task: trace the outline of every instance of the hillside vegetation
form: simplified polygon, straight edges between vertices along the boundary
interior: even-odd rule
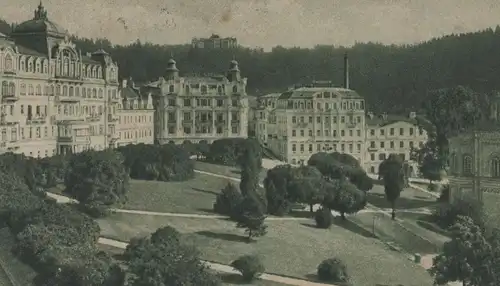
[[[227,51],[211,51],[191,50],[189,45],[158,45],[136,42],[126,46],[114,46],[107,40],[95,40],[74,38],[74,40],[85,53],[103,48],[110,52],[120,67],[120,77],[127,78],[132,76],[137,83],[156,79],[163,74],[168,59],[172,53],[182,74],[195,73],[215,73],[225,71],[233,57],[239,61],[242,74],[249,79],[248,93],[257,95],[284,89],[294,84],[314,80],[331,80],[340,86],[343,81],[343,54],[348,51],[350,62],[350,77],[351,87],[365,97],[371,109],[379,111],[405,112],[418,109],[430,90],[460,85],[468,86],[475,91],[488,94],[493,90],[500,90],[500,82],[496,78],[500,71],[500,27],[477,32],[457,35],[451,35],[414,45],[390,46],[373,43],[361,43],[349,48],[329,46],[318,46],[313,49],[275,47],[270,53],[244,48]],[[8,24],[0,21],[0,32],[8,33],[10,29]]]

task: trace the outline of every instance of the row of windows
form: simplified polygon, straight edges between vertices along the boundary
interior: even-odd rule
[[[316,151],[312,150],[314,149],[314,144],[300,144],[293,143],[292,146],[292,152],[297,152],[297,144],[299,148],[300,152],[306,152],[305,150],[306,146],[307,145],[307,152],[310,152],[309,153],[313,152],[330,151],[337,152],[337,144],[333,144],[331,148],[329,144],[321,145],[323,144],[316,144]],[[354,144],[350,142],[347,146],[350,153],[354,153],[354,146],[356,146],[356,151],[359,152],[361,151],[361,143]],[[341,142],[340,147],[340,151],[345,153],[346,149],[346,144]]]
[[[351,116],[340,116],[340,123],[346,123],[346,118],[348,123],[361,123],[362,117],[358,115],[355,119],[354,116],[350,115]],[[305,121],[305,117],[303,116],[298,117],[296,116],[292,116],[292,123],[296,124],[297,123],[306,123]],[[329,115],[322,118],[321,116],[316,116],[316,123],[321,123],[323,119],[326,124],[327,124],[331,123]],[[333,124],[337,124],[337,116],[333,116],[332,119]],[[308,123],[313,123],[313,116],[309,116],[308,119]],[[262,118],[262,112],[261,114],[261,120]]]
[[[211,86],[210,87],[206,85],[192,84],[191,86],[187,85],[184,86],[185,91],[186,95],[191,93],[191,89],[198,89],[198,86],[199,87],[201,94],[207,94],[212,90],[217,90],[217,94],[222,95],[226,94],[225,93],[225,86],[220,86],[215,85]],[[174,93],[175,91],[175,86],[170,84],[169,89],[169,93]],[[239,86],[235,85],[231,88],[233,93],[238,93],[238,87]]]
[[[212,120],[212,113],[210,112],[196,112],[194,117],[198,121],[206,122]],[[176,112],[168,112],[168,122],[173,123],[177,121],[177,116]],[[188,121],[193,120],[193,116],[191,112],[185,112],[181,115],[183,116],[183,120]],[[223,113],[216,113],[215,116],[216,121],[220,122],[225,120],[226,115]],[[240,116],[238,112],[232,112],[230,113],[231,117],[231,121],[238,121],[240,120]]]
[[[41,96],[63,96],[68,97],[96,98],[100,99],[104,98],[104,88],[88,88],[76,86],[60,85],[51,85],[45,86],[42,90],[42,86],[39,84],[35,86],[28,84],[21,83],[20,88],[20,95]],[[16,84],[12,82],[2,81],[1,96],[16,96]],[[118,99],[117,89],[108,90],[108,98]]]
[[[151,123],[152,121],[152,116],[140,115],[130,115],[126,116],[120,116],[119,119],[120,124],[123,121],[124,124],[131,123]]]
[[[55,72],[57,75],[72,76],[79,76],[81,71],[82,76],[88,78],[103,78],[102,67],[95,65],[88,65],[80,63],[77,58],[70,57],[66,50],[64,54],[60,54],[55,64]],[[49,60],[40,58],[20,56],[19,61],[19,70],[22,72],[26,72],[44,74],[49,74]],[[14,71],[14,57],[7,53],[4,58],[4,69],[7,71]],[[113,79],[117,79],[117,73],[115,69],[111,69],[110,76]]]
[[[185,135],[207,134],[211,134],[214,132],[213,131],[212,127],[208,126],[195,126],[197,127],[193,130],[190,126],[184,126],[182,130]],[[224,128],[220,126],[215,127],[216,134],[222,135],[224,132]],[[177,130],[178,129],[172,126],[168,126],[168,133],[171,134],[176,134]],[[238,134],[241,130],[236,126],[232,126],[231,129],[231,133],[234,134]],[[192,132],[195,131],[195,133]]]
[[[389,136],[396,136],[395,129],[396,128],[389,128],[388,133]],[[414,127],[410,127],[408,130],[408,135],[413,136],[415,133],[415,129]],[[398,136],[405,136],[405,128],[399,128]],[[386,129],[380,128],[379,131],[380,136],[386,136]],[[376,129],[370,129],[370,136],[376,136]],[[419,128],[417,128],[419,131],[419,135],[423,135],[423,129]]]
[[[186,107],[193,107],[197,106],[206,107],[212,107],[214,106],[212,100],[213,99],[202,98],[204,99],[196,99],[196,106],[192,105],[195,101],[191,99],[184,99],[183,102],[183,106]],[[218,107],[224,107],[225,100],[221,99],[217,99],[216,101],[215,99],[215,106]],[[168,102],[168,106],[176,106],[177,104],[177,100],[175,99],[169,99]],[[235,100],[231,100],[231,106],[236,107],[238,106],[238,100],[233,99]]]
[[[337,105],[337,102],[324,103],[320,102],[316,102],[316,109],[321,110],[338,110],[336,109],[345,110],[364,110],[364,101],[355,101],[357,102],[350,101],[348,102],[344,101]],[[301,101],[295,100],[289,100],[287,103],[287,109],[313,109],[313,102],[309,100],[308,101],[300,100]],[[272,107],[274,107],[274,102],[270,102]]]
[[[378,161],[382,161],[386,160],[387,157],[388,159],[388,155],[385,153],[379,153],[378,156]],[[376,157],[377,158],[375,153],[371,153],[370,156],[370,160],[372,161],[376,161]],[[406,159],[406,155],[407,154],[401,153],[399,154],[398,154],[403,161],[407,160]]]
[[[395,143],[394,141],[390,141],[389,144],[388,143],[390,149],[394,149],[395,147]],[[376,143],[375,141],[370,141],[370,148],[377,148]],[[399,148],[406,148],[405,143],[405,141],[400,141],[399,144]],[[380,148],[386,148],[386,142],[382,141],[380,143],[379,141]],[[411,148],[412,148],[415,146],[415,142],[411,141],[409,141],[408,147]],[[419,142],[419,147],[422,147],[424,143],[423,142]]]
[[[459,162],[456,154],[451,154],[450,159],[450,169],[452,173],[457,174],[461,173],[461,175],[470,176],[474,174],[473,167],[473,156],[466,154],[462,156],[462,168],[460,173],[458,165]],[[488,161],[490,172],[490,177],[500,177],[500,157],[495,155],[491,155]]]
[[[330,134],[330,130],[325,130],[322,132],[322,130],[316,130],[316,136],[322,136],[322,133],[323,133],[325,137],[337,137],[338,135],[337,130],[331,130],[331,136]],[[357,129],[355,133],[357,137],[361,137],[362,136],[361,131],[362,130]],[[342,137],[346,136],[346,134],[345,130],[340,130],[340,137]],[[354,130],[348,130],[348,133],[350,137],[354,137]],[[303,137],[305,136],[305,130],[301,128],[300,132],[300,136]],[[292,132],[292,137],[296,137],[297,135],[297,130],[293,129]],[[313,130],[309,129],[308,132],[308,136],[311,137],[313,136]]]
[[[150,137],[153,135],[151,129],[147,129],[149,130],[143,130],[127,131],[123,131],[119,132],[119,137],[125,139],[130,139],[141,138]]]

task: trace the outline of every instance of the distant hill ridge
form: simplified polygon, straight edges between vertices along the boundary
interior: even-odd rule
[[[85,52],[93,51],[102,48],[109,52],[120,66],[120,77],[125,78],[131,77],[138,82],[144,82],[156,79],[163,74],[168,59],[173,54],[181,74],[203,73],[216,73],[225,71],[233,57],[238,61],[243,75],[249,79],[248,94],[258,95],[284,90],[288,87],[297,83],[306,83],[316,80],[331,80],[340,87],[343,81],[343,54],[348,51],[350,63],[350,87],[366,98],[369,108],[377,112],[405,113],[418,110],[422,101],[426,98],[428,90],[459,85],[468,86],[477,92],[488,93],[494,90],[500,90],[500,51],[500,27],[477,32],[446,36],[418,44],[401,46],[370,43],[357,44],[350,48],[320,45],[312,49],[275,47],[270,53],[244,48],[232,50],[192,50],[189,45],[157,45],[137,42],[127,46],[113,45],[106,39],[95,40],[74,38],[74,42]],[[10,25],[0,19],[0,32],[6,34],[10,32]]]

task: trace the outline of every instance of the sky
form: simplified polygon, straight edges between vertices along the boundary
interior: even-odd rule
[[[104,37],[116,44],[127,44],[138,40],[161,44],[175,44],[190,43],[193,37],[209,37],[213,32],[223,37],[236,37],[241,45],[252,47],[261,47],[267,50],[277,45],[286,46],[312,47],[319,44],[349,46],[357,42],[378,42],[386,44],[415,43],[448,34],[480,30],[500,24],[500,0],[43,0],[49,19],[67,29],[70,33],[89,38]],[[9,22],[19,23],[32,18],[39,0],[2,0],[0,17]]]

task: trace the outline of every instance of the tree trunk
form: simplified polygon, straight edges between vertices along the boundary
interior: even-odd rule
[[[252,235],[252,230],[249,230],[249,233],[247,238],[249,243],[250,241],[251,243]]]
[[[346,220],[345,213],[343,212],[341,212],[341,216],[342,220]]]
[[[395,203],[395,201],[393,201],[392,203],[391,201],[392,213],[391,211],[391,216],[392,220],[395,220],[396,216]]]
[[[313,204],[312,203],[308,206],[310,206],[310,213],[313,213]]]

